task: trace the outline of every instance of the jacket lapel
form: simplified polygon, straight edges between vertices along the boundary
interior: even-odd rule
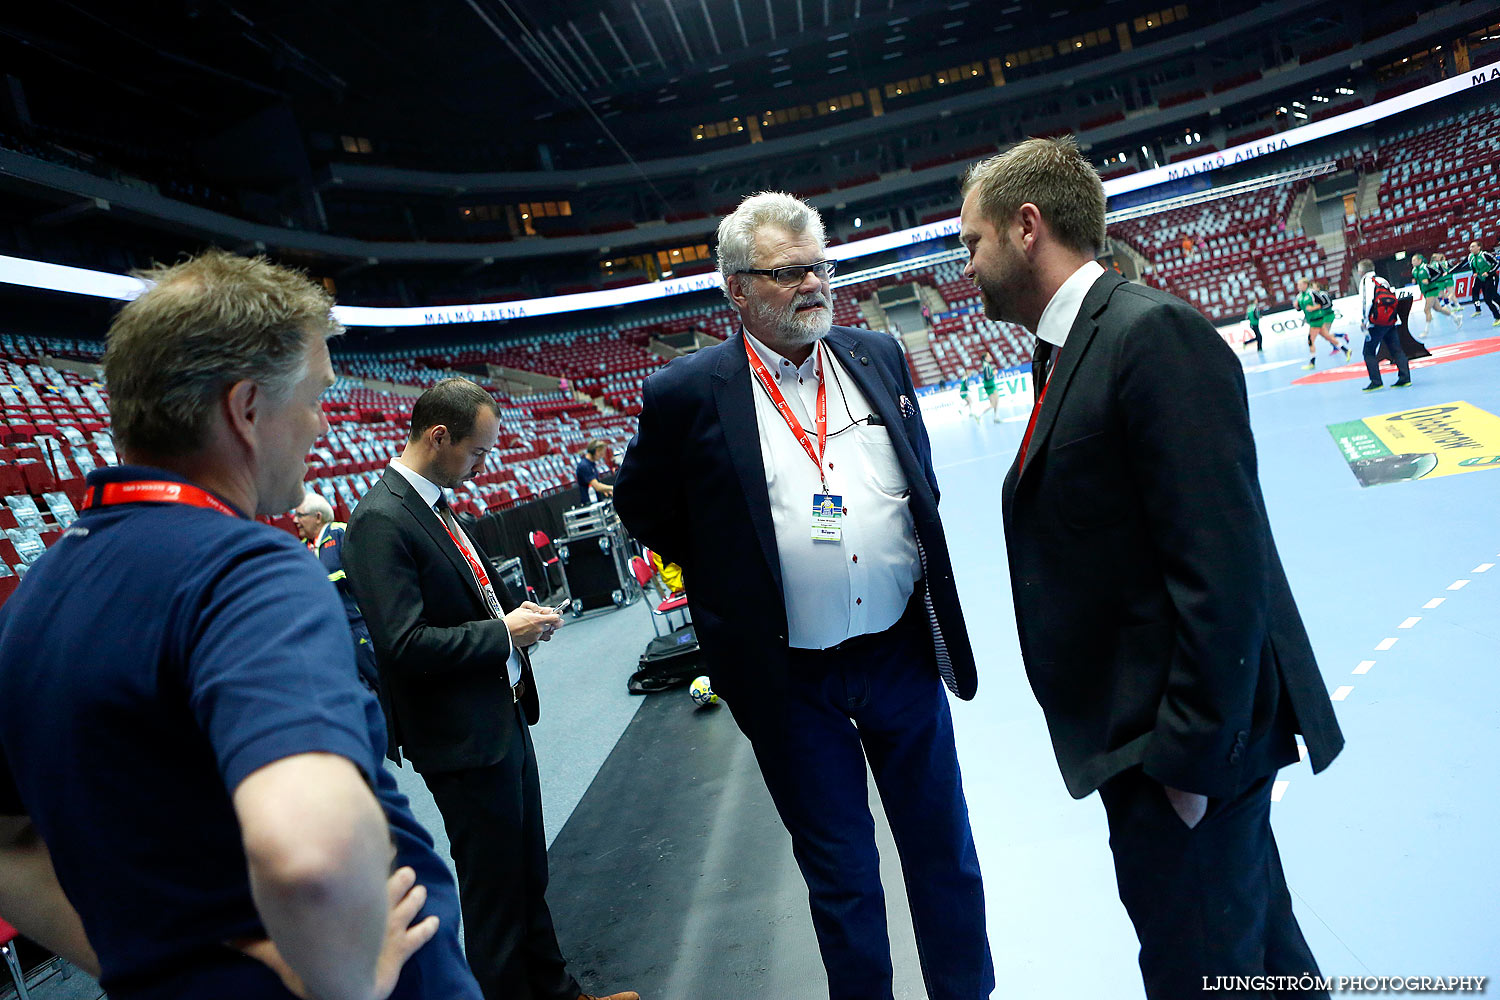
[[[1101,276],[1092,286],[1083,301],[1063,347],[1056,352],[1054,367],[1029,445],[1028,454],[1033,458],[1040,453],[1056,420],[1071,380],[1092,339],[1098,330],[1098,319],[1105,309],[1111,295],[1125,280],[1116,276]],[[1024,479],[1035,463],[1028,460],[1019,471],[1017,482]]]
[[[910,486],[921,493],[928,504],[935,509],[936,505],[925,471],[919,462],[906,430],[907,422],[901,413],[892,389],[881,377],[875,365],[862,363],[861,359],[869,357],[857,336],[840,331],[832,331],[825,339],[826,352],[854,381],[885,423],[885,427]]]
[[[752,523],[778,590],[783,590],[778,547],[776,543],[754,403],[752,381],[746,356],[744,335],[742,331],[725,343],[712,374],[712,391],[731,462],[738,476]]]
[[[408,512],[437,548],[443,552],[479,603],[487,608],[487,603],[467,561],[460,552],[433,509],[426,504],[416,490],[404,476],[392,469],[387,469],[382,480],[395,496],[399,498]]]

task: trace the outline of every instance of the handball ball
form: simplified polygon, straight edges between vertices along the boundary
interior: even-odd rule
[[[719,703],[719,698],[712,690],[709,676],[700,676],[691,682],[689,692],[691,698],[696,705],[702,707]]]

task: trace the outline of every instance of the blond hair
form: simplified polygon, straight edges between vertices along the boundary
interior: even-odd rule
[[[1010,222],[1023,204],[1034,203],[1055,239],[1069,248],[1095,257],[1104,248],[1106,200],[1099,174],[1084,157],[1072,136],[1053,138],[1029,138],[998,155],[971,166],[962,179],[962,193],[978,192],[978,207],[983,217],[998,228]]]
[[[284,404],[306,372],[310,337],[331,337],[343,331],[332,315],[333,297],[302,273],[275,265],[263,257],[245,258],[215,248],[175,265],[159,265],[133,273],[153,286],[121,310],[110,327],[103,364],[108,385],[112,430],[120,447],[149,456],[169,457],[190,454],[203,446],[219,398],[234,383],[249,379],[262,388],[273,405]]]

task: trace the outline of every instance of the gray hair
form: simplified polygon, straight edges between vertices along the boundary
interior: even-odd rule
[[[821,247],[826,245],[826,236],[821,218],[817,210],[805,202],[788,193],[767,191],[747,196],[734,211],[722,220],[717,231],[717,259],[725,296],[729,297],[728,278],[735,273],[755,266],[758,233],[765,227],[775,227],[796,235],[815,235]]]
[[[256,381],[274,406],[284,405],[307,372],[309,346],[313,337],[327,338],[343,332],[332,314],[333,298],[303,273],[271,264],[265,257],[243,258],[215,248],[181,263],[134,272],[153,286],[122,308],[110,327],[103,365],[109,390],[112,428],[118,445],[152,459],[192,454],[205,444],[215,409],[227,389],[240,380]]]
[[[327,499],[317,492],[308,492],[300,506],[303,511],[317,513],[324,524],[332,523],[335,519],[334,511]]]

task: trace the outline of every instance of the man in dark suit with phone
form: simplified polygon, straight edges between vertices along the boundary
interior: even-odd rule
[[[355,508],[343,544],[348,579],[371,632],[387,703],[392,747],[399,746],[426,782],[444,819],[458,876],[468,959],[487,1000],[581,1000],[585,996],[564,965],[545,898],[548,876],[539,782],[529,727],[540,713],[527,647],[550,638],[563,621],[555,612],[528,601],[513,607],[491,561],[454,518],[443,493],[480,472],[500,433],[499,406],[489,393],[467,380],[451,377],[424,392],[415,403],[407,446]],[[612,1000],[639,1000],[635,993],[621,993]]]
[[[1108,816],[1120,895],[1141,940],[1140,964],[1149,998],[1167,1000],[1199,995],[1204,976],[1316,973],[1316,963],[1295,920],[1268,816],[1276,769],[1297,761],[1299,731],[1316,772],[1327,766],[1344,743],[1271,535],[1260,487],[1241,367],[1212,325],[1185,302],[1104,271],[1094,260],[1105,240],[1105,197],[1099,177],[1071,139],[1031,139],[973,168],[965,179],[961,234],[988,318],[1020,324],[1037,335],[1032,417],[1001,494],[1021,649],[1068,790],[1079,799],[1098,789]]]
[[[983,889],[957,763],[947,692],[972,699],[977,679],[938,510],[938,492],[928,439],[902,352],[890,336],[831,326],[831,274],[821,221],[814,209],[787,194],[763,193],[746,199],[718,228],[718,256],[727,294],[742,318],[742,331],[725,342],[676,360],[647,380],[639,429],[621,465],[614,498],[620,518],[639,540],[682,568],[696,628],[714,684],[750,741],[806,882],[831,998],[890,1000],[893,974],[866,777],[868,758],[901,856],[926,987],[931,1000],[969,1000],[989,996],[995,982],[985,930]]]

